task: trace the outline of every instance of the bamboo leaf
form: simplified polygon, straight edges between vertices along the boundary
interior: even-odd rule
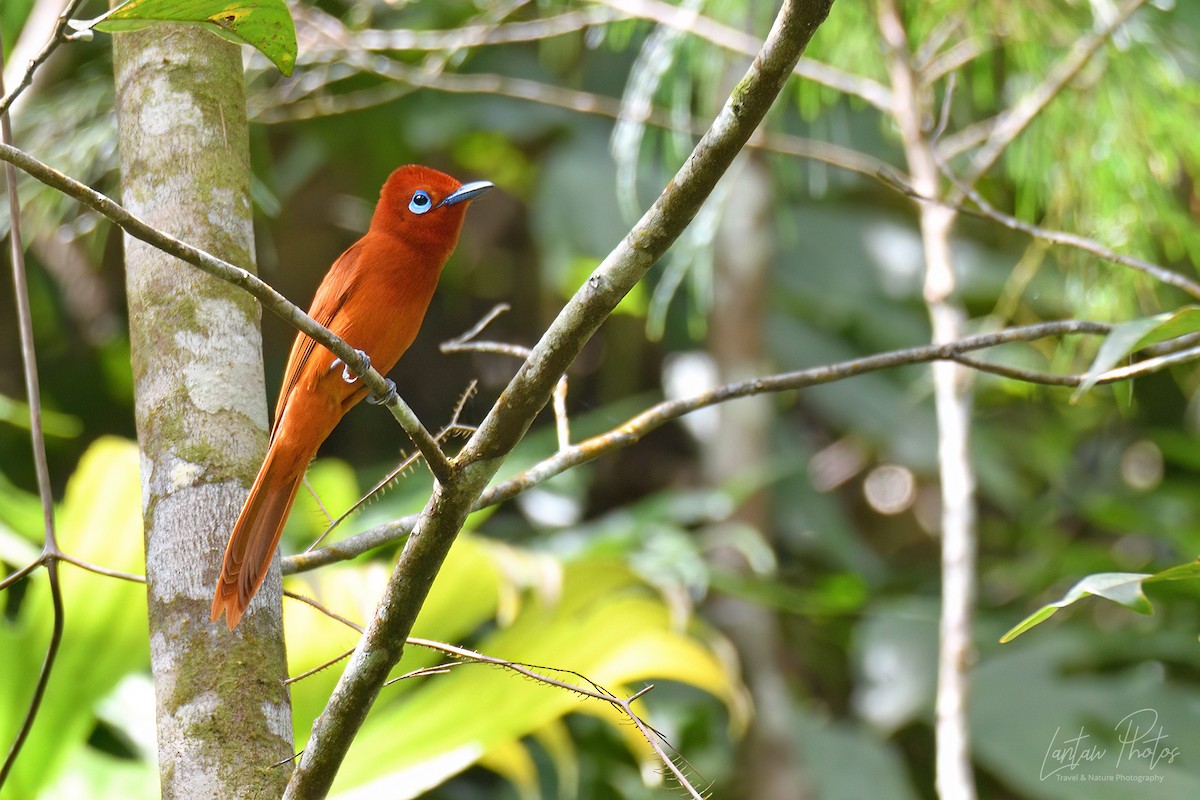
[[[1174,566],[1155,574],[1129,573],[1099,573],[1086,577],[1078,582],[1058,601],[1045,605],[1012,628],[999,640],[1005,644],[1054,615],[1058,610],[1089,596],[1099,596],[1142,614],[1153,614],[1153,608],[1143,591],[1143,584],[1200,578],[1200,560]]]
[[[1084,379],[1072,396],[1072,403],[1093,387],[1098,379],[1134,352],[1151,344],[1167,340],[1200,330],[1200,307],[1188,306],[1174,311],[1140,319],[1131,320],[1115,327],[1106,337]]]

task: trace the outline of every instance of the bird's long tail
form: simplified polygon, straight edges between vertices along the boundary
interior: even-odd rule
[[[296,448],[281,438],[273,441],[232,532],[224,555],[222,571],[216,587],[210,618],[215,622],[224,610],[230,631],[237,625],[265,578],[287,517],[312,454],[295,452]]]

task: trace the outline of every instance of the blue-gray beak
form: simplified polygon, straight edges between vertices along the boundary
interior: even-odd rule
[[[477,181],[462,185],[456,190],[438,203],[434,208],[439,208],[443,206],[451,206],[466,201],[474,199],[492,188],[494,184],[488,181]]]

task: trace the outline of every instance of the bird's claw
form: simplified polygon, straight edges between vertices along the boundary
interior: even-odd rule
[[[366,399],[367,403],[373,405],[385,405],[396,393],[396,386],[393,380],[389,379],[385,379],[387,390],[382,396],[376,395],[369,395]]]
[[[332,372],[340,363],[343,367],[342,377],[343,381],[349,384],[358,381],[358,376],[353,373],[348,365],[340,358],[336,358],[329,367]],[[370,369],[370,358],[361,348],[354,351],[366,362],[365,369]]]

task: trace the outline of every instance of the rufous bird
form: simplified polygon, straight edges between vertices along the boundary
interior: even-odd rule
[[[456,247],[468,204],[493,186],[485,181],[462,184],[448,175],[426,167],[411,165],[398,168],[386,180],[366,234],[338,257],[317,290],[308,315],[365,354],[381,375],[390,371],[416,337],[446,261]],[[293,343],[277,404],[266,455],[230,536],[210,613],[214,623],[224,611],[230,631],[237,625],[266,576],[287,517],[310,461],[346,412],[369,394],[367,387],[332,353],[301,332]]]

